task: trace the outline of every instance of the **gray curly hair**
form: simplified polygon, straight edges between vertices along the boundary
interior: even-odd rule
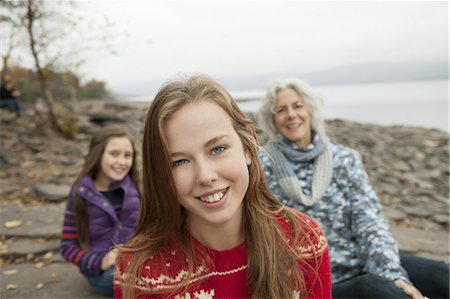
[[[306,82],[296,78],[288,78],[284,79],[277,79],[268,84],[266,95],[262,100],[262,104],[257,113],[257,122],[258,126],[264,133],[268,135],[269,139],[273,139],[278,132],[275,126],[273,115],[273,113],[275,106],[277,94],[279,91],[291,88],[297,92],[302,97],[311,117],[311,128],[321,137],[323,141],[328,142],[329,140],[325,130],[325,123],[323,115],[323,98]]]

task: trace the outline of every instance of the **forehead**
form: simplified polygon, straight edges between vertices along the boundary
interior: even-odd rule
[[[234,130],[230,116],[218,105],[212,102],[201,101],[196,103],[191,103],[184,106],[173,115],[170,119],[166,121],[163,127],[163,133],[167,141],[171,151],[183,150],[191,146],[199,146],[212,139],[220,135],[225,135],[237,138],[237,134]]]
[[[131,149],[132,151],[132,146],[131,142],[129,138],[125,136],[120,136],[122,137],[110,137],[107,142],[105,148],[107,149],[122,148]]]
[[[276,95],[276,105],[279,105],[292,103],[300,101],[300,102],[304,102],[303,98],[299,95],[299,93],[292,88],[289,88],[278,91]]]

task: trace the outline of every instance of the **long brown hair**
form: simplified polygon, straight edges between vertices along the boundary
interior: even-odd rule
[[[293,289],[300,291],[300,297],[305,297],[307,293],[304,274],[296,266],[301,259],[277,224],[276,215],[281,215],[291,222],[294,228],[295,244],[312,245],[312,241],[307,238],[305,231],[315,232],[306,222],[302,222],[295,212],[284,208],[273,196],[267,187],[259,158],[259,148],[255,128],[251,120],[241,112],[229,93],[218,83],[208,77],[196,76],[179,81],[169,82],[161,88],[152,103],[148,112],[144,129],[143,146],[143,195],[137,228],[133,237],[128,243],[119,248],[119,264],[127,265],[128,256],[132,255],[132,262],[125,267],[125,280],[122,286],[122,294],[124,298],[136,298],[139,291],[133,287],[146,259],[161,249],[168,240],[175,235],[179,240],[188,259],[189,274],[198,261],[194,257],[194,252],[186,232],[184,208],[177,202],[177,195],[172,176],[171,162],[162,126],[185,104],[202,101],[210,101],[216,103],[229,115],[235,130],[243,143],[244,149],[250,153],[251,161],[249,167],[249,185],[243,201],[244,208],[242,217],[245,237],[248,250],[248,266],[247,283],[251,296],[255,298],[293,298]],[[183,284],[188,285],[190,273]]]
[[[77,186],[84,177],[89,175],[94,181],[101,168],[101,161],[106,146],[109,140],[114,137],[127,137],[131,142],[133,149],[133,163],[128,174],[140,193],[140,181],[139,172],[136,165],[136,156],[137,156],[134,143],[132,137],[124,127],[119,125],[109,125],[98,130],[93,136],[90,143],[89,150],[85,158],[83,166],[73,185],[73,187]],[[88,217],[85,199],[73,192],[74,210],[76,221],[77,234],[82,247],[86,249],[89,243],[88,234]]]

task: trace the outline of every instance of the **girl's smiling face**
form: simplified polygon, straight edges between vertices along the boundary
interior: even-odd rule
[[[164,125],[164,132],[172,162],[172,173],[179,203],[186,209],[188,227],[193,231],[197,229],[218,227],[240,228],[243,209],[242,205],[249,183],[249,174],[247,166],[251,163],[250,155],[244,148],[241,140],[234,129],[229,115],[217,104],[205,101],[187,104],[180,109]]]
[[[129,137],[111,137],[107,142],[101,160],[100,169],[95,179],[95,186],[101,191],[107,191],[112,183],[123,179],[129,172],[133,164],[133,147]]]

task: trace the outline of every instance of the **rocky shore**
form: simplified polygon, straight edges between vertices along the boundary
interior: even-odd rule
[[[1,292],[12,298],[24,298],[33,294],[33,298],[41,297],[32,292],[42,288],[41,294],[46,294],[58,286],[64,286],[65,281],[55,272],[70,269],[75,277],[79,277],[75,267],[64,262],[58,253],[59,245],[58,236],[69,188],[81,168],[91,135],[101,126],[110,123],[122,123],[128,127],[134,137],[140,152],[144,119],[149,104],[111,101],[82,102],[77,113],[80,130],[75,140],[68,140],[39,122],[34,110],[25,110],[21,118],[0,124],[0,217],[0,238]],[[358,150],[361,154],[371,182],[375,189],[383,206],[383,210],[390,223],[392,232],[403,252],[449,262],[449,135],[443,131],[415,127],[370,125],[341,120],[327,120],[327,130],[331,140]],[[48,273],[49,277],[36,282],[36,274],[30,275],[28,285],[24,281],[25,273],[35,273],[38,268],[37,273]],[[83,290],[84,298],[95,298],[85,284],[77,288]],[[27,264],[33,271],[26,270]]]

